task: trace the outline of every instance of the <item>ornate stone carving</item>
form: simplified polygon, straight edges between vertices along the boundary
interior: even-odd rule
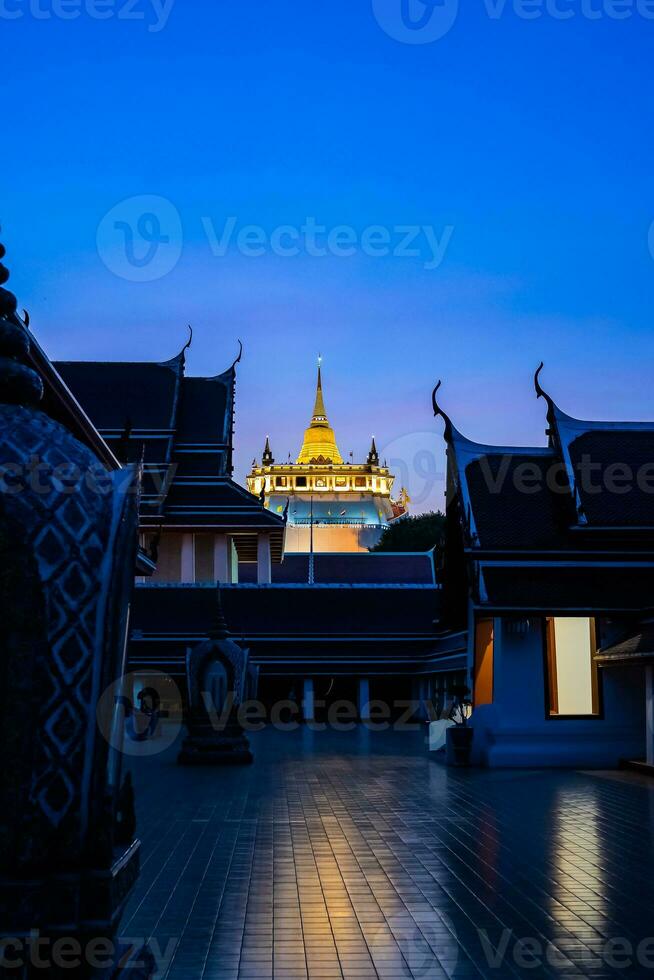
[[[214,620],[208,639],[189,652],[187,660],[188,708],[186,721],[188,733],[177,760],[182,764],[247,764],[253,760],[248,740],[238,719],[239,708],[247,698],[255,694],[256,674],[250,670],[248,651],[243,649],[230,637],[223,614],[219,587],[217,587]]]
[[[0,629],[0,930],[14,937],[35,930],[45,937],[111,937],[138,872],[139,843],[123,829],[130,827],[129,787],[121,794],[119,744],[111,746],[101,733],[111,730],[111,717],[97,725],[96,714],[101,693],[123,673],[127,614],[136,556],[138,517],[137,473],[133,467],[108,473],[92,452],[38,408],[43,382],[29,364],[29,333],[17,316],[15,296],[0,287]],[[82,972],[63,971],[64,976],[94,975],[86,966]],[[8,271],[0,264],[0,283],[7,282]]]

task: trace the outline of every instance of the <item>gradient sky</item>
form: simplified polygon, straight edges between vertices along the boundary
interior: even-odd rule
[[[182,347],[189,321],[195,330],[189,373],[214,374],[229,366],[241,337],[245,346],[237,393],[237,475],[241,480],[268,432],[278,461],[298,452],[312,406],[316,354],[322,351],[327,408],[343,454],[365,455],[372,432],[423,508],[442,503],[442,484],[428,475],[444,468],[442,425],[430,416],[430,390],[443,377],[442,399],[460,430],[474,439],[502,444],[544,443],[544,405],[533,396],[532,374],[540,359],[546,360],[545,384],[565,411],[583,417],[654,418],[654,264],[647,238],[654,217],[653,160],[654,19],[611,19],[600,0],[584,0],[602,13],[592,21],[582,13],[582,0],[558,0],[575,12],[566,22],[547,15],[525,21],[508,1],[501,16],[489,17],[490,0],[465,0],[449,33],[431,44],[403,44],[381,29],[370,1],[176,0],[161,31],[149,0],[135,0],[140,20],[93,19],[84,5],[73,21],[53,16],[52,0],[1,0],[4,139],[1,217],[12,288],[30,312],[34,331],[52,359],[167,359]],[[427,225],[439,236],[448,225],[454,229],[441,266],[426,270],[428,256],[245,256],[234,246],[222,257],[213,256],[204,228],[209,220],[219,233],[228,217],[268,230],[312,217],[327,228],[386,226]],[[180,216],[183,249],[173,271],[152,282],[132,282],[106,267],[114,261],[97,238],[104,216],[123,201],[139,195],[163,196]],[[390,19],[401,0],[379,0]]]

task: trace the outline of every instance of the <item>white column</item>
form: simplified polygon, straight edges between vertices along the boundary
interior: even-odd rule
[[[654,666],[646,666],[646,760],[648,765],[654,766]]]
[[[214,539],[214,577],[216,581],[221,583],[226,584],[231,582],[231,542],[227,535],[223,534],[217,534]]]
[[[370,720],[370,701],[369,678],[360,678],[358,684],[358,710],[360,721],[366,721]]]
[[[269,584],[271,581],[271,558],[270,535],[264,532],[259,534],[257,540],[257,582],[260,584]]]
[[[235,584],[239,582],[238,573],[238,551],[236,546],[234,537],[232,536],[229,540],[230,566],[229,570],[231,583]]]
[[[194,536],[191,534],[182,534],[181,561],[181,582],[186,583],[193,583],[195,580],[195,563]]]
[[[305,678],[303,682],[303,698],[302,707],[303,719],[306,721],[314,721],[314,683],[313,678]]]

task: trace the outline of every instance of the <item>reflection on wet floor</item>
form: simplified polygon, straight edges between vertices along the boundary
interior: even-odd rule
[[[553,771],[450,771],[427,756],[422,733],[314,732],[303,729],[293,732],[262,731],[254,737],[255,765],[233,769],[176,767],[174,751],[133,761],[144,867],[120,929],[124,936],[150,938],[163,958],[161,975],[176,980],[264,978],[425,978],[457,977],[654,976],[654,903],[654,783],[639,775]]]

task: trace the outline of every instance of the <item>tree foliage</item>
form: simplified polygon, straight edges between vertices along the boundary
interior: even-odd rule
[[[444,514],[440,512],[431,512],[421,515],[404,517],[394,522],[386,529],[377,545],[369,550],[376,552],[423,552],[443,544],[445,532],[446,519]]]

